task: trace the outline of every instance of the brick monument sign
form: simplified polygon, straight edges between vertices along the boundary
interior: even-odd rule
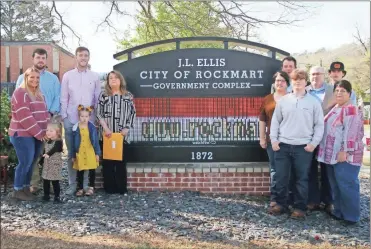
[[[117,59],[127,59],[113,67],[122,73],[127,81],[128,90],[134,94],[137,116],[133,129],[130,134],[132,143],[125,153],[128,160],[128,179],[129,189],[141,191],[162,190],[188,190],[204,192],[241,193],[253,195],[269,195],[269,171],[266,152],[259,145],[259,110],[263,97],[270,93],[273,74],[280,69],[281,63],[277,57],[290,55],[287,52],[258,43],[234,39],[217,37],[196,37],[167,40],[146,44],[126,50],[113,56]],[[176,49],[133,58],[135,51],[174,42]],[[204,41],[220,42],[224,48],[180,48],[181,44],[190,41]],[[246,48],[252,49],[256,52],[246,52]],[[240,50],[229,48],[239,46]]]

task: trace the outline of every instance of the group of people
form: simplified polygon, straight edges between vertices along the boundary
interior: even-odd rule
[[[342,220],[347,224],[354,224],[360,220],[360,189],[358,176],[363,157],[363,138],[364,134],[362,109],[358,107],[355,93],[350,82],[343,79],[346,74],[343,62],[332,62],[328,74],[331,79],[329,83],[325,83],[325,71],[323,67],[315,66],[311,68],[308,76],[306,70],[296,69],[296,59],[288,55],[282,62],[282,69],[274,74],[272,93],[265,97],[260,108],[259,127],[261,148],[266,149],[269,160],[271,183],[271,196],[268,212],[276,216],[289,211],[292,219],[304,218],[307,210],[324,210],[335,219]]]
[[[56,76],[46,69],[47,51],[41,48],[35,49],[32,55],[33,67],[29,68],[18,78],[15,90],[11,99],[11,111],[12,115],[9,130],[10,140],[16,151],[18,162],[15,173],[13,198],[20,200],[34,200],[40,181],[39,163],[42,163],[43,201],[49,201],[51,192],[54,191],[54,202],[60,203],[60,180],[62,180],[62,157],[63,147],[62,134],[63,130],[68,153],[68,173],[69,187],[65,194],[80,196],[86,195],[90,196],[94,194],[95,176],[95,170],[98,166],[103,146],[103,136],[109,137],[114,133],[121,133],[123,137],[123,153],[129,141],[129,132],[133,127],[136,112],[133,100],[133,95],[127,91],[124,78],[119,71],[112,71],[108,73],[104,89],[102,89],[99,75],[89,69],[90,51],[85,47],[78,47],[75,52],[76,62],[76,68],[67,72],[63,76],[61,85]],[[104,188],[107,193],[127,194],[127,172],[125,156],[120,160],[110,160],[102,159]]]
[[[331,83],[325,83],[325,69],[318,66],[310,68],[309,79],[305,70],[296,69],[296,59],[289,56],[282,60],[282,70],[273,75],[273,92],[265,97],[262,103],[259,120],[260,144],[268,153],[271,176],[271,197],[269,213],[277,215],[292,209],[291,218],[304,218],[307,209],[312,210],[318,209],[322,206],[332,217],[352,223],[360,221],[360,198],[358,176],[362,162],[363,150],[363,112],[357,107],[356,96],[350,83],[342,78],[347,74],[342,62],[333,62],[328,70]],[[61,84],[56,76],[46,70],[47,51],[39,48],[33,52],[33,66],[20,76],[11,99],[12,116],[9,129],[10,139],[15,148],[19,163],[16,167],[14,185],[14,198],[21,200],[34,200],[40,179],[39,162],[43,158],[42,176],[44,193],[43,200],[50,201],[50,190],[54,191],[54,202],[60,202],[60,186],[63,148],[62,135],[63,130],[68,152],[68,177],[69,187],[65,194],[80,196],[94,194],[95,176],[103,146],[103,136],[109,137],[114,133],[120,133],[123,137],[123,153],[129,141],[129,133],[133,126],[136,113],[132,94],[126,90],[126,83],[121,73],[116,71],[109,72],[103,90],[98,74],[89,69],[90,51],[85,47],[78,47],[75,52],[76,68],[65,73]],[[127,173],[125,155],[122,160],[102,160],[104,190],[108,193],[127,194]],[[320,184],[318,177],[320,168]]]

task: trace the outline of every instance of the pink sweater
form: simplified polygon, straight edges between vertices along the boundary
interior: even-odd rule
[[[9,132],[9,136],[13,136],[17,131],[17,136],[24,137],[34,137],[40,141],[45,135],[48,120],[50,119],[45,102],[41,99],[32,100],[24,88],[17,88],[12,95],[11,104],[12,118],[10,123]]]

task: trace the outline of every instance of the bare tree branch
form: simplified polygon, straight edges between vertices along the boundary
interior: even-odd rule
[[[111,20],[110,19],[114,12],[120,15],[124,15],[131,16],[126,12],[121,10],[119,6],[119,2],[117,1],[110,1],[111,7],[110,6],[110,10],[108,13],[105,17],[103,21],[97,25],[96,32],[98,32],[99,28],[105,24],[111,29],[113,29],[116,33],[117,31],[117,30],[114,26]]]
[[[116,32],[116,28],[113,27],[111,21],[109,19],[113,11],[115,5],[115,1],[112,1],[111,7],[109,12],[106,16],[104,20],[105,21],[103,21],[97,26],[96,31],[97,33],[99,29],[105,22],[110,28],[113,28]]]
[[[52,1],[52,7],[50,11],[50,15],[60,21],[60,30],[62,37],[62,42],[64,46],[68,47],[65,42],[66,42],[66,38],[65,29],[66,28],[71,31],[74,36],[78,39],[78,45],[80,45],[81,39],[81,37],[64,21],[62,16],[59,12],[56,7],[55,1]],[[54,16],[52,15],[53,11],[58,16]]]
[[[246,38],[246,24],[251,32],[265,24],[270,25],[293,25],[306,19],[305,14],[309,14],[312,7],[302,2],[286,1],[277,1],[278,6],[278,10],[284,9],[279,15],[278,13],[273,17],[264,18],[253,14],[259,11],[254,11],[250,9],[251,3],[247,4],[241,1],[234,0],[230,1],[225,1],[220,0],[213,2],[207,1],[201,2],[208,7],[208,15],[197,17],[198,20],[194,20],[196,25],[200,23],[207,18],[211,18],[218,17],[230,36],[242,39]],[[137,2],[143,15],[148,21],[145,20],[141,22],[146,28],[148,37],[154,37],[161,39],[159,32],[162,30],[172,36],[177,36],[177,31],[170,31],[165,21],[160,23],[155,21],[152,1],[139,0]],[[97,26],[96,31],[105,26],[113,29],[117,34],[117,30],[111,19],[115,14],[119,16],[130,15],[121,9],[119,1],[107,1],[110,5],[109,9],[104,18]],[[168,0],[162,3],[165,4],[178,16],[181,21],[179,29],[187,30],[194,36],[203,34],[196,33],[196,29],[186,21],[190,18],[187,13],[181,12],[172,1]],[[49,15],[56,14],[56,18],[60,23],[60,29],[63,44],[65,45],[65,40],[67,36],[64,29],[66,29],[72,32],[73,36],[77,37],[80,44],[81,37],[67,24],[58,11],[54,0],[52,2],[52,7]]]
[[[360,34],[360,32],[357,24],[356,26],[356,31],[357,31],[356,35],[353,35],[353,36],[362,46],[365,52],[363,53],[366,55],[368,51],[368,47],[366,43],[362,38]]]

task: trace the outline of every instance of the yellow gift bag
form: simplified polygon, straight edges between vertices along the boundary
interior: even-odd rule
[[[121,133],[112,133],[110,138],[109,138],[104,135],[103,136],[103,159],[111,160],[115,160],[122,161],[123,159],[123,140],[124,138]]]

